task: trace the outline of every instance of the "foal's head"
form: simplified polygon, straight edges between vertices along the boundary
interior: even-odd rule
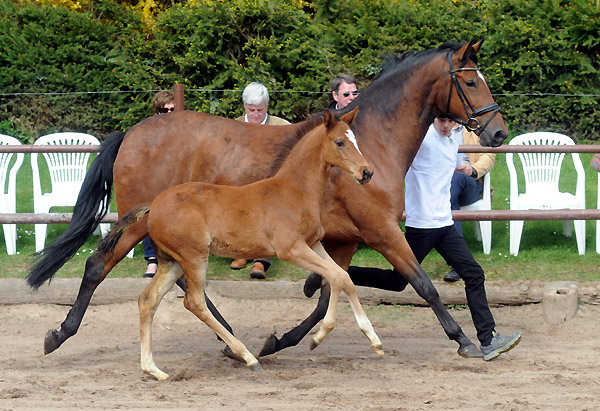
[[[329,110],[325,110],[324,115],[324,124],[326,131],[326,138],[324,142],[323,153],[325,159],[329,165],[337,167],[352,174],[358,183],[365,184],[369,182],[373,174],[373,170],[363,156],[359,149],[357,140],[353,132],[349,126],[354,121],[358,108],[355,109],[343,115],[340,122],[336,120]]]

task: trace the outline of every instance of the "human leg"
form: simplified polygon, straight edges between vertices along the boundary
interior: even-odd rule
[[[250,274],[251,277],[257,279],[266,279],[266,272],[271,265],[270,258],[261,258],[259,259],[255,259],[253,262],[252,270]]]
[[[158,262],[156,253],[151,243],[150,237],[146,236],[143,241],[144,249],[144,257],[147,262],[147,268],[145,273],[142,277],[151,278],[155,275],[158,267]]]
[[[492,338],[492,331],[494,330],[495,324],[491,311],[490,311],[484,286],[485,278],[484,272],[480,265],[476,262],[470,251],[463,237],[449,226],[441,229],[443,233],[435,247],[448,264],[452,266],[465,282],[465,289],[468,305],[470,310],[474,325],[477,331],[478,338],[482,345],[488,345]]]

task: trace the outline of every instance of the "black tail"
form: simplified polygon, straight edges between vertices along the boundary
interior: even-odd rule
[[[115,132],[108,136],[99,154],[93,162],[82,185],[73,213],[72,221],[64,232],[51,244],[38,253],[40,257],[31,269],[27,277],[27,283],[34,289],[39,288],[46,280],[50,280],[59,269],[72,257],[99,225],[101,220],[108,212],[113,182],[113,166],[119,149],[125,136],[125,132]]]

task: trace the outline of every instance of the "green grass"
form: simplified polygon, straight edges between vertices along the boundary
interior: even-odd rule
[[[565,280],[586,281],[599,280],[600,255],[595,252],[595,221],[588,221],[586,225],[586,255],[578,256],[575,237],[569,238],[562,236],[562,221],[525,221],[519,256],[509,255],[509,233],[507,221],[493,221],[492,247],[490,255],[483,255],[481,243],[476,241],[472,222],[463,222],[464,236],[475,257],[485,270],[488,279],[516,281],[521,280],[533,280],[546,281]],[[0,229],[0,277],[25,277],[33,260],[34,244],[33,225],[18,225],[17,256],[6,256],[4,234]],[[492,175],[492,185],[494,189],[492,209],[508,209],[509,178],[504,154],[499,154]],[[31,170],[29,155],[27,155],[18,175],[17,212],[33,212]],[[86,259],[95,248],[99,237],[93,235],[80,250],[78,254],[57,273],[57,277],[82,277]],[[111,273],[109,277],[140,277],[145,270],[142,245],[137,245],[134,259],[125,258]],[[212,279],[248,280],[249,267],[238,272],[228,269],[231,259],[212,257],[208,275]],[[306,277],[305,270],[274,258],[272,267],[269,271],[269,279],[284,279],[299,280]],[[592,154],[582,154],[581,158],[586,172],[586,208],[596,208],[597,173],[588,165]],[[354,257],[352,264],[365,266],[389,268],[390,264],[378,253],[362,244]],[[442,258],[434,251],[423,261],[423,267],[433,280],[440,280],[449,269]],[[49,225],[47,244],[52,241],[65,229],[66,225]],[[574,173],[565,172],[561,180],[561,189],[566,190],[569,185],[574,187]],[[570,167],[570,155],[566,155],[565,167]],[[117,210],[113,203],[111,210]]]

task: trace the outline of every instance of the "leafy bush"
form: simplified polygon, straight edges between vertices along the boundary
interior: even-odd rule
[[[127,129],[151,113],[150,102],[154,91],[180,83],[186,86],[186,108],[235,118],[242,113],[241,91],[249,81],[262,81],[271,92],[270,112],[296,122],[323,108],[330,99],[328,80],[342,71],[355,75],[363,88],[378,74],[382,54],[435,47],[446,41],[467,41],[473,38],[486,38],[479,60],[512,133],[540,129],[560,131],[588,141],[598,140],[600,111],[596,110],[600,77],[600,3],[596,0],[571,2],[558,0],[424,0],[406,1],[384,0],[324,0],[283,2],[276,0],[200,0],[181,2],[160,1],[155,9],[150,1],[122,3],[107,0],[68,2],[72,9],[33,2],[0,1],[0,129],[26,139],[57,130],[87,131],[100,137],[113,130]]]

